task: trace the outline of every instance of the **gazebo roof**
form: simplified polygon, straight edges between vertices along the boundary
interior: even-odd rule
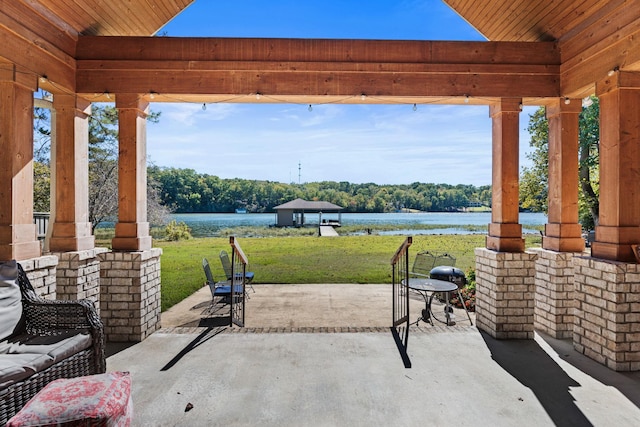
[[[309,201],[299,198],[296,199],[278,206],[274,207],[275,210],[287,210],[310,211],[338,211],[343,209],[343,207],[324,201]]]

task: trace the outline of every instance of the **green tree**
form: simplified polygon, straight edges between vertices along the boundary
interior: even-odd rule
[[[585,229],[592,229],[598,222],[599,203],[598,198],[599,164],[599,103],[597,98],[591,97],[591,104],[583,109],[579,117],[579,187],[580,222]],[[530,145],[534,150],[526,156],[532,161],[532,167],[522,169],[520,179],[520,201],[521,207],[540,212],[548,212],[548,123],[546,119],[544,106],[535,111],[530,117],[528,129],[531,136]]]

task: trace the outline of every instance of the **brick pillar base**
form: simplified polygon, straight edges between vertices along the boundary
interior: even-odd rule
[[[50,300],[55,300],[57,296],[56,293],[56,269],[58,262],[58,257],[54,255],[49,255],[17,261],[22,267],[25,272],[37,295]]]
[[[132,252],[108,252],[100,254],[101,264],[100,272],[101,284],[101,315],[105,328],[106,342],[139,342],[143,340],[159,328],[161,308],[160,295],[160,258],[163,251],[157,247],[149,250]]]
[[[592,258],[585,256],[575,256],[574,261],[574,273],[576,301],[574,336],[574,349],[616,371],[640,371],[640,265]]]
[[[74,300],[87,299],[93,302],[99,313],[100,305],[100,260],[98,256],[101,252],[106,252],[107,248],[95,248],[88,250],[76,251],[70,252],[56,253],[59,259],[57,270],[57,298],[63,300]]]
[[[534,265],[537,255],[529,252],[520,253],[498,252],[483,248],[476,248],[476,322],[478,329],[484,331],[497,339],[534,339]]]
[[[573,338],[575,298],[574,291],[574,272],[573,261],[574,253],[568,252],[559,252],[542,249],[533,249],[529,252],[538,254],[535,263],[535,295],[534,328],[557,339]]]

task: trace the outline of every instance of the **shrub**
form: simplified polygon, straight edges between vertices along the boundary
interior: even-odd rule
[[[191,231],[189,227],[183,222],[177,223],[176,220],[172,220],[166,227],[165,232],[165,239],[169,241],[173,241],[188,240],[192,238]]]

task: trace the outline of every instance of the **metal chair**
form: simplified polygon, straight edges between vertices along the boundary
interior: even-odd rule
[[[219,303],[228,303],[231,296],[231,285],[229,281],[224,281],[216,282],[214,279],[207,259],[203,257],[202,264],[206,279],[206,283],[209,287],[212,295],[212,305]],[[237,295],[242,293],[242,286],[236,285],[235,294]],[[217,297],[220,299],[216,301]]]
[[[219,255],[220,260],[224,271],[227,278],[230,282],[232,278],[232,267],[231,262],[228,255],[226,251],[222,250]],[[254,272],[245,272],[244,277],[245,277],[244,282],[246,286],[250,287],[253,292],[255,291],[251,283],[254,277]],[[240,273],[236,273],[238,278]]]

